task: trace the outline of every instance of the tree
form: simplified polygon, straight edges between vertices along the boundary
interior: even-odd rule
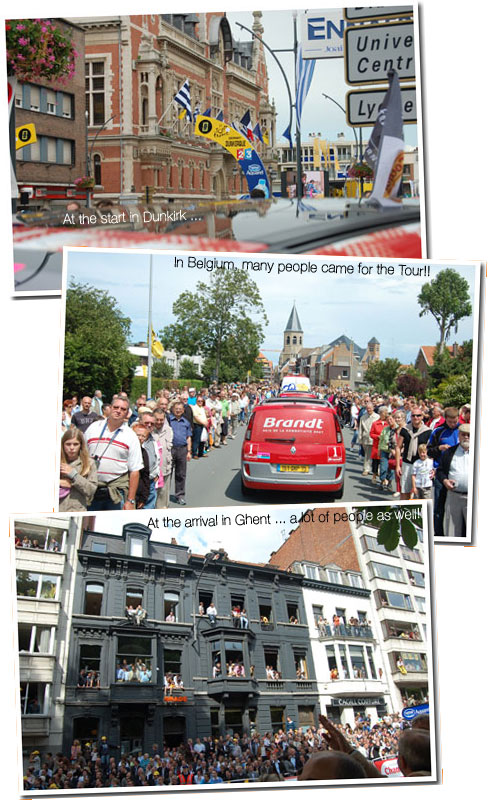
[[[449,268],[440,272],[435,279],[423,285],[417,300],[422,309],[419,316],[429,313],[437,320],[440,333],[438,348],[441,354],[452,329],[458,331],[458,323],[461,319],[472,315],[472,306],[470,301],[468,281],[459,275],[456,270]]]
[[[179,371],[179,379],[187,380],[199,378],[200,376],[198,365],[192,360],[188,358],[183,358],[180,364]]]
[[[387,358],[382,361],[372,361],[369,365],[365,373],[364,380],[375,388],[377,393],[382,393],[390,391],[394,388],[396,375],[399,368],[401,366],[399,360],[395,358]]]
[[[241,380],[253,366],[259,352],[267,319],[257,285],[246,273],[220,271],[211,275],[208,283],[198,282],[195,291],[184,291],[173,304],[173,312],[177,320],[158,333],[164,346],[189,355],[201,354],[205,357],[204,374],[216,380]]]
[[[435,393],[437,398],[444,407],[453,406],[459,408],[463,405],[470,402],[471,398],[471,380],[469,376],[465,375],[453,375],[439,384]]]
[[[396,384],[398,391],[402,393],[405,396],[412,396],[421,397],[425,394],[427,383],[419,374],[414,374],[414,369],[412,372],[408,371],[399,375],[396,380]]]
[[[152,377],[155,377],[167,379],[172,379],[174,376],[174,367],[170,364],[168,364],[165,360],[161,359],[162,360],[154,360],[152,367]]]
[[[66,305],[65,352],[63,388],[65,396],[75,393],[92,395],[95,389],[101,389],[104,397],[110,399],[112,395],[122,389],[124,381],[128,380],[136,360],[127,350],[127,340],[130,330],[130,319],[122,315],[116,300],[105,291],[97,289],[89,285],[71,282],[67,292]]]
[[[377,529],[377,542],[389,552],[393,552],[401,543],[412,550],[417,546],[422,527],[422,514],[421,509],[401,506],[361,506],[354,509],[357,515],[363,515],[365,522]]]

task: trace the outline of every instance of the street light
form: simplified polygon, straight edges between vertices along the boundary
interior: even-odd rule
[[[108,123],[118,116],[121,116],[121,112],[115,113],[102,124],[97,131],[92,140],[91,148],[89,154],[88,124],[89,116],[88,109],[85,112],[86,132],[85,130],[86,138],[86,158],[87,176],[91,178],[91,171],[92,155],[96,139]],[[87,197],[87,207],[90,207],[90,190],[88,187],[86,191]]]

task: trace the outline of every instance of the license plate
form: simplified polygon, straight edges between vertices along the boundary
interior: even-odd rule
[[[277,465],[277,471],[282,472],[309,473],[309,465]]]

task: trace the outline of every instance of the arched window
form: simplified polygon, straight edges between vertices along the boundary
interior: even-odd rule
[[[295,336],[293,336],[293,345],[296,345],[297,343],[297,337]]]
[[[96,616],[101,615],[103,595],[103,585],[96,583],[87,583],[85,589],[85,596],[84,613],[87,614]]]
[[[102,185],[101,155],[96,154],[93,158],[94,175],[95,185]]]
[[[143,590],[139,587],[128,586],[126,592],[126,607],[132,606],[135,609],[138,605],[142,605],[143,599]]]
[[[166,620],[171,621],[179,621],[178,615],[179,613],[179,594],[175,592],[164,591],[164,615]],[[172,615],[175,619],[171,619]]]
[[[142,126],[147,126],[148,124],[148,113],[149,115],[148,106],[148,101],[147,97],[143,97],[142,99],[141,106],[141,122]]]
[[[289,345],[290,343],[290,336],[287,336],[286,340],[286,344]]]

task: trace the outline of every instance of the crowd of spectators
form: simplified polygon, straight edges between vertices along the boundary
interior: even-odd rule
[[[319,727],[300,727],[289,717],[283,727],[274,733],[229,734],[225,736],[190,739],[178,746],[153,746],[151,753],[120,754],[103,735],[99,741],[74,741],[69,753],[40,753],[37,749],[31,753],[24,777],[24,790],[57,789],[130,788],[267,781],[279,781],[291,778],[301,780],[382,778],[373,761],[396,756],[403,776],[431,774],[431,752],[428,716],[418,716],[411,727],[399,714],[388,714],[374,722],[358,713],[354,726],[335,724],[321,715]]]

